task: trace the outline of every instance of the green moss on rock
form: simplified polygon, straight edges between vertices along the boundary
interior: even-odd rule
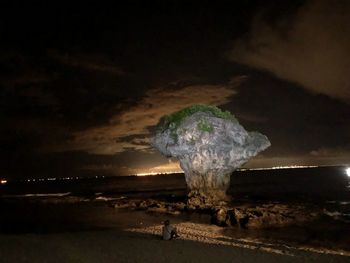
[[[200,123],[199,121],[197,126],[199,130],[207,132],[212,132],[213,130],[213,126],[206,121],[205,120],[201,120]]]
[[[173,113],[162,117],[157,125],[157,129],[163,130],[170,129],[172,137],[173,136],[175,140],[177,136],[176,134],[176,130],[187,117],[192,115],[198,112],[204,112],[209,113],[216,117],[229,120],[236,121],[235,117],[228,111],[223,111],[219,108],[215,106],[197,104],[183,109],[179,111]],[[200,125],[200,129],[210,132],[213,128],[208,125]]]

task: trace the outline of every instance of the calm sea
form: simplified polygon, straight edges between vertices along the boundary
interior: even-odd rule
[[[183,173],[171,175],[135,177],[92,178],[75,180],[66,180],[23,182],[9,182],[5,185],[0,185],[0,207],[3,212],[0,215],[0,233],[15,233],[65,231],[75,231],[115,225],[118,220],[122,222],[120,213],[105,206],[103,202],[87,202],[96,199],[105,200],[126,196],[130,196],[143,198],[148,197],[162,198],[176,200],[184,200],[187,192]],[[229,193],[235,200],[245,202],[285,202],[312,203],[320,205],[328,215],[350,223],[350,177],[346,176],[345,167],[318,167],[320,168],[241,171],[233,172]],[[35,202],[38,198],[41,202]]]
[[[257,200],[281,200],[323,202],[346,202],[350,201],[350,178],[346,173],[346,167],[318,167],[316,168],[305,168],[262,170],[257,170],[235,171],[231,177],[231,186],[228,192],[235,198],[241,199],[250,198]],[[170,175],[146,176],[132,176],[101,178],[91,178],[72,180],[67,180],[19,182],[10,182],[0,187],[0,197],[4,197],[39,194],[66,193],[70,193],[70,195],[87,196],[95,195],[144,194],[168,193],[186,194],[186,184],[183,174],[172,174]]]

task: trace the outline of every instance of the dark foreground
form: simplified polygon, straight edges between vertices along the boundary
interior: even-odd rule
[[[168,242],[160,240],[159,237],[152,234],[135,233],[126,231],[119,231],[110,229],[102,231],[91,231],[72,233],[38,234],[14,235],[0,235],[0,250],[1,262],[82,262],[86,263],[91,262],[349,262],[349,258],[344,256],[322,254],[295,249],[267,247],[261,246],[262,247],[244,248],[244,243],[228,239],[225,245],[210,237],[206,238],[213,241],[212,243],[200,241],[196,241],[181,239]]]
[[[350,233],[350,227],[343,227],[342,235],[338,235],[339,228],[327,232],[329,236],[325,236],[321,229],[315,227],[296,227],[289,229],[269,230],[259,231],[246,229],[224,228],[209,224],[210,220],[208,215],[195,213],[191,214],[171,215],[117,209],[108,206],[108,202],[103,201],[60,202],[56,198],[49,201],[22,201],[18,200],[2,201],[2,208],[8,211],[1,214],[0,255],[0,262],[234,262],[350,262],[350,249],[345,249],[350,239],[344,240],[338,244],[339,239],[344,238]],[[166,219],[170,219],[173,224],[177,225],[181,238],[173,241],[161,241],[160,236],[161,222]]]
[[[148,208],[146,210],[115,208],[110,205],[122,196],[144,200],[150,197],[169,202],[182,202],[187,190],[182,175],[142,178],[112,178],[101,180],[93,179],[72,181],[34,182],[14,182],[0,188],[0,262],[236,262],[350,262],[350,180],[344,173],[344,167],[310,169],[295,169],[276,171],[236,172],[232,179],[232,188],[228,191],[237,204],[276,203],[289,205],[300,204],[304,207],[318,207],[321,216],[315,221],[281,227],[258,229],[231,227],[225,228],[210,224],[211,220],[209,214],[186,211],[175,214],[170,214],[155,212]],[[160,240],[161,224],[167,218],[177,226],[181,238],[171,241]],[[65,194],[52,197],[53,193]]]

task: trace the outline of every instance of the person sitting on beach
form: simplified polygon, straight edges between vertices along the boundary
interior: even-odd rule
[[[171,239],[179,237],[177,233],[176,227],[170,225],[170,221],[168,220],[166,220],[162,229],[163,239],[164,240],[171,240]]]

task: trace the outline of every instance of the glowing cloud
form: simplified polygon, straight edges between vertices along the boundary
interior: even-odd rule
[[[202,104],[219,105],[227,103],[230,97],[235,94],[234,87],[244,81],[245,77],[238,77],[235,81],[231,81],[229,85],[192,85],[177,89],[169,88],[159,88],[149,90],[140,102],[121,113],[116,113],[110,120],[108,124],[85,130],[80,132],[76,132],[73,137],[62,150],[82,150],[97,154],[113,154],[124,151],[124,149],[131,148],[146,152],[149,148],[148,142],[149,132],[148,128],[155,125],[162,115],[173,112],[193,104]],[[138,137],[130,141],[126,141],[120,140],[120,138],[133,136]]]

